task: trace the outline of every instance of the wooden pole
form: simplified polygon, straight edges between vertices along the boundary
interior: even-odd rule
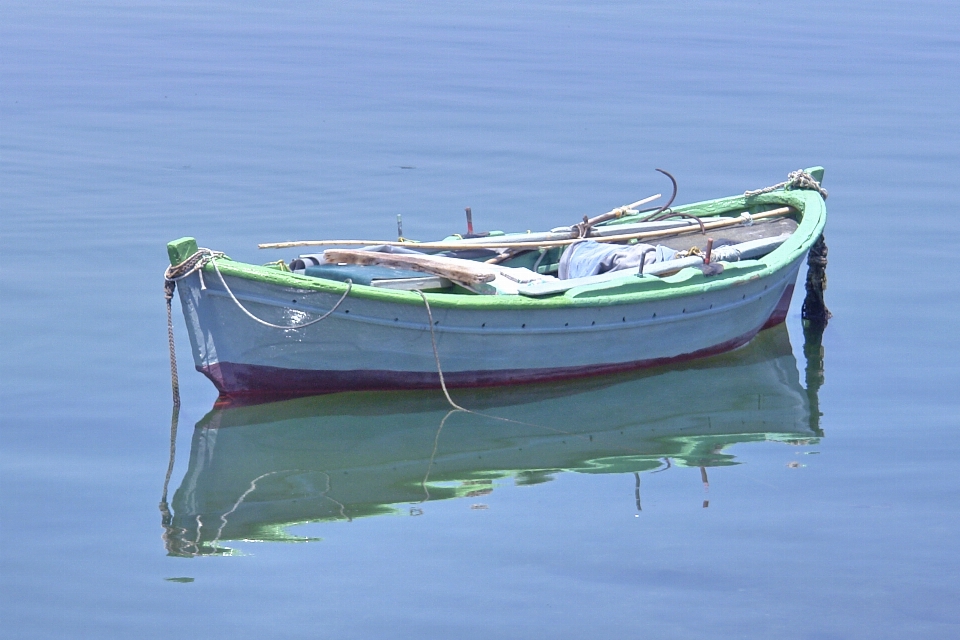
[[[496,278],[497,271],[477,262],[419,254],[395,254],[355,250],[334,250],[325,251],[324,257],[327,263],[339,263],[363,265],[381,265],[405,268],[441,276],[456,282],[476,285],[490,282]]]
[[[624,206],[613,209],[608,212],[587,220],[586,224],[591,226],[604,221],[621,217],[629,211],[659,198],[662,197],[662,194],[654,194],[654,195]]]
[[[397,246],[433,250],[451,250],[489,248],[533,249],[538,248],[564,246],[577,242],[579,238],[538,242],[496,242],[496,238],[491,238],[489,243],[425,242],[420,243],[410,242],[348,240],[299,241],[258,244],[259,249],[275,249],[306,246],[369,246],[376,245]],[[693,223],[687,226],[646,232],[589,238],[599,243],[612,243],[672,236],[701,231],[699,224]],[[703,231],[739,225],[746,221],[739,216],[732,218],[720,218],[713,222],[704,222]],[[750,220],[758,220],[787,215],[794,210],[790,207],[782,207],[773,210],[751,215]]]

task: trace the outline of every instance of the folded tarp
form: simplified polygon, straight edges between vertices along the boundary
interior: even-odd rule
[[[589,240],[581,240],[570,245],[564,252],[560,259],[558,276],[562,280],[578,278],[627,269],[638,269],[642,261],[646,265],[673,259],[677,251],[661,245],[655,246],[641,243],[630,245],[604,244]]]

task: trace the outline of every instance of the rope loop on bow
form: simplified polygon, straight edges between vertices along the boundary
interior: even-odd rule
[[[811,174],[803,170],[797,170],[788,174],[788,180],[771,186],[756,190],[749,190],[744,192],[744,196],[751,197],[775,191],[781,189],[787,190],[796,189],[804,189],[817,191],[825,201],[829,194]]]

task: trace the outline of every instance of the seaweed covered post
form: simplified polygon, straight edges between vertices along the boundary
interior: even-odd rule
[[[801,316],[805,327],[811,326],[818,327],[821,334],[831,316],[825,304],[824,297],[826,283],[827,247],[822,232],[809,251],[807,260],[808,268],[805,286],[806,296],[802,306]],[[816,190],[825,201],[829,193],[822,187],[823,167],[816,167],[805,170],[797,170],[790,173],[786,181],[757,190],[749,190],[743,193],[746,198],[750,198],[782,189],[786,191],[798,189]]]
[[[826,270],[828,249],[822,233],[808,253],[807,263],[808,267],[805,285],[806,295],[802,306],[801,315],[805,327],[812,325],[818,326],[822,332],[832,315],[825,305],[824,292],[827,286]]]

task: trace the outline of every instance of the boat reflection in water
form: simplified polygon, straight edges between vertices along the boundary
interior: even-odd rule
[[[420,514],[425,501],[480,495],[490,492],[496,479],[510,477],[518,484],[540,484],[558,472],[635,473],[639,508],[639,474],[672,465],[700,467],[705,480],[707,467],[738,464],[724,448],[737,443],[771,440],[806,445],[820,436],[815,396],[803,389],[785,325],[765,331],[741,350],[679,366],[569,383],[454,391],[454,401],[472,412],[453,411],[440,392],[362,392],[310,397],[253,406],[216,407],[195,426],[188,470],[173,499],[173,515],[164,518],[167,552],[185,556],[230,553],[220,542],[232,540],[267,541],[305,541],[285,530],[293,524],[388,514]]]

